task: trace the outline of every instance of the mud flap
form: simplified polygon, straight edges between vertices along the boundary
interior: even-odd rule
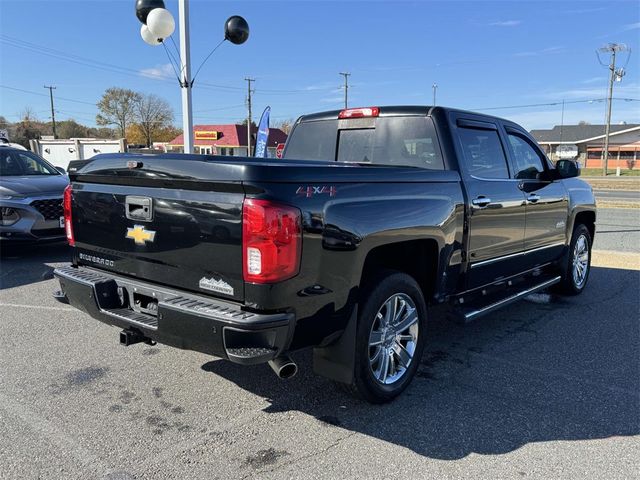
[[[570,245],[566,247],[565,246],[565,250],[559,261],[559,266],[562,282],[567,277],[569,270]]]
[[[355,306],[344,331],[338,339],[325,347],[317,347],[313,349],[313,369],[315,373],[322,376],[338,382],[349,384],[353,383],[355,363],[355,347],[358,312],[357,306]]]

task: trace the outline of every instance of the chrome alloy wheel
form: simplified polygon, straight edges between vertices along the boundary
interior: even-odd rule
[[[576,241],[573,252],[573,261],[572,270],[573,280],[576,288],[581,289],[586,280],[589,266],[589,254],[588,241],[585,235],[581,234]]]
[[[397,293],[388,298],[379,309],[374,320],[369,337],[369,365],[375,379],[382,384],[389,385],[394,383],[402,378],[412,361],[418,339],[419,329],[418,312],[414,302],[407,294]]]

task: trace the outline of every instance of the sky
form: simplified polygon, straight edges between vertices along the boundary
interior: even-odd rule
[[[272,109],[272,120],[296,119],[301,114],[341,108],[344,103],[343,78],[338,72],[350,72],[349,106],[406,105],[430,105],[433,101],[433,83],[437,84],[436,104],[485,112],[514,120],[530,130],[583,121],[601,125],[605,121],[608,69],[600,64],[594,50],[613,41],[631,46],[631,57],[620,53],[617,64],[627,68],[623,81],[615,84],[612,122],[640,123],[640,3],[636,1],[501,1],[497,2],[429,1],[242,1],[190,0],[191,59],[192,73],[223,38],[223,24],[230,15],[245,16],[252,30],[247,43],[238,46],[225,41],[206,63],[195,80],[193,92],[194,124],[234,123],[246,118],[247,77],[255,78],[253,100],[254,121],[268,104]],[[107,88],[116,86],[159,95],[173,106],[176,126],[182,125],[180,89],[164,48],[147,46],[140,37],[140,24],[134,13],[134,0],[33,1],[29,0],[0,0],[0,115],[15,122],[28,107],[42,120],[50,119],[49,91],[43,85],[54,85],[56,121],[73,118],[81,124],[95,125],[96,103]],[[165,0],[166,7],[178,18],[178,0]]]

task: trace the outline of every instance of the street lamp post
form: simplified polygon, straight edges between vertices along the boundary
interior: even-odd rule
[[[183,122],[184,153],[193,153],[193,139],[194,135],[193,128],[192,105],[192,89],[190,67],[190,46],[189,23],[189,9],[188,0],[179,0],[179,15],[180,37],[180,55],[181,63],[183,67],[181,80],[182,98]]]
[[[249,27],[246,21],[240,16],[231,16],[225,23],[224,39],[211,51],[200,65],[192,79],[191,73],[189,17],[189,0],[178,0],[179,8],[180,48],[180,65],[174,65],[174,61],[164,43],[166,39],[171,37],[175,29],[175,22],[171,14],[165,7],[163,0],[136,0],[135,8],[137,17],[143,24],[140,32],[143,39],[147,44],[154,46],[162,45],[173,68],[182,91],[183,135],[184,140],[183,145],[184,153],[193,153],[193,139],[192,90],[195,79],[204,64],[221,44],[227,40],[234,44],[243,44],[249,37]]]

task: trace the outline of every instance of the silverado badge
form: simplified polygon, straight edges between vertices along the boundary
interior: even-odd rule
[[[147,241],[153,242],[155,237],[156,231],[146,230],[144,226],[135,224],[133,228],[127,228],[126,238],[133,239],[136,245],[145,245]]]

